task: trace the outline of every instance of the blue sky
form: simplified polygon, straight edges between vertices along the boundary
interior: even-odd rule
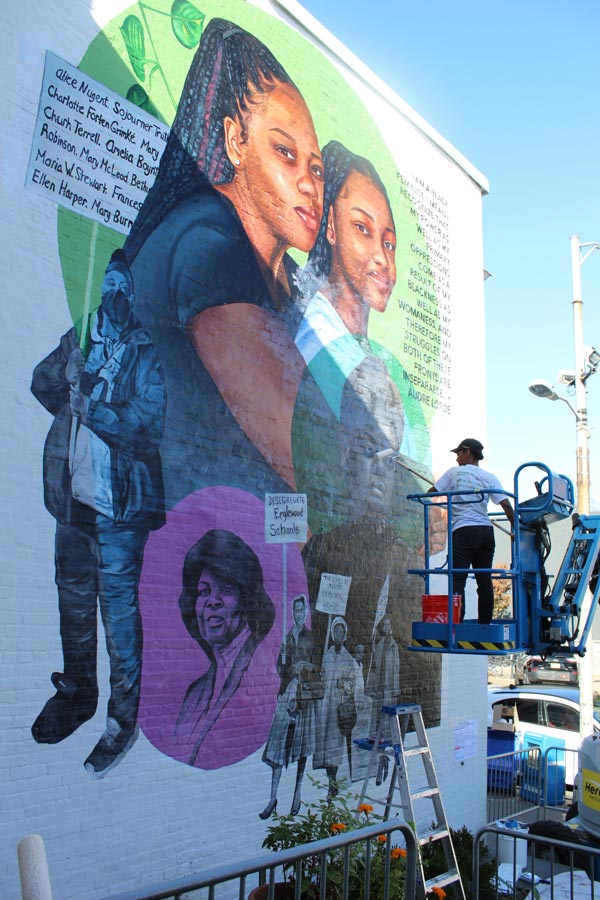
[[[600,6],[596,0],[466,0],[361,4],[353,0],[305,0],[304,7],[310,12],[488,177],[491,192],[483,201],[485,266],[493,274],[486,284],[488,431],[486,462],[509,489],[515,468],[523,462],[537,459],[575,478],[575,418],[565,404],[535,398],[526,387],[537,377],[554,382],[559,368],[574,368],[570,236],[577,233],[582,241],[600,241],[600,52]],[[585,342],[600,348],[600,251],[594,251],[581,269]],[[600,507],[600,372],[588,380],[588,408],[591,430],[592,506]]]

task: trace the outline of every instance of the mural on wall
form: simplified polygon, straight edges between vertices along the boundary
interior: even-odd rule
[[[55,417],[45,450],[45,502],[57,520],[56,561],[64,671],[51,676],[57,690],[31,728],[38,742],[58,743],[95,714],[97,702],[95,609],[99,603],[112,666],[107,729],[84,765],[100,777],[123,758],[141,729],[155,748],[183,763],[208,770],[240,762],[261,748],[271,773],[263,819],[273,814],[284,768],[296,766],[292,813],[298,813],[306,766],[324,770],[333,797],[340,777],[361,778],[365,765],[351,739],[376,728],[381,702],[421,702],[428,725],[440,723],[440,656],[408,653],[411,621],[420,618],[421,580],[406,571],[422,562],[421,514],[405,495],[424,490],[430,462],[429,430],[437,407],[441,326],[425,238],[410,195],[376,125],[337,69],[299,34],[240,0],[195,5],[179,0],[150,10],[140,3],[117,18],[95,39],[78,70],[50,60],[41,106],[39,139],[51,120],[57,161],[62,154],[64,179],[48,173],[46,148],[31,154],[30,186],[59,202],[59,248],[74,327],[34,373],[33,393]],[[290,543],[286,556],[265,538],[265,494],[306,494],[310,533],[306,542]],[[80,161],[82,192],[74,202],[72,156]],[[427,346],[429,380],[418,374]]]

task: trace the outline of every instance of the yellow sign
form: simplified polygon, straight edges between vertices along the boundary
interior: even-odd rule
[[[584,768],[582,771],[582,790],[584,803],[587,807],[600,811],[600,777],[598,773]]]

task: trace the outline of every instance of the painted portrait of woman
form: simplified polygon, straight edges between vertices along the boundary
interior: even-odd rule
[[[175,730],[177,742],[183,748],[189,765],[195,765],[204,740],[228,703],[233,700],[256,650],[270,631],[275,619],[275,608],[264,588],[262,567],[256,554],[244,541],[231,531],[214,529],[209,531],[192,546],[185,557],[182,576],[182,592],[179,598],[179,607],[184,625],[209,660],[209,668],[189,685],[182,703]]]
[[[284,325],[296,265],[286,252],[292,247],[308,253],[316,238],[322,214],[324,169],[310,112],[290,77],[263,43],[232,22],[213,18],[206,27],[189,71],[155,183],[149,193],[124,247],[136,276],[139,315],[155,341],[165,373],[168,398],[167,426],[163,451],[166,485],[170,505],[203,483],[218,482],[251,489],[254,484],[277,490],[293,481],[288,424],[266,435],[273,409],[278,409],[287,384],[293,387],[296,351]],[[221,450],[234,444],[245,463],[229,465]],[[246,387],[248,370],[253,374],[251,395],[238,402],[237,392]],[[197,447],[203,444],[200,476]],[[214,431],[219,439],[207,443],[206,436]]]
[[[307,304],[295,338],[297,346],[338,419],[342,392],[348,374],[372,351],[368,339],[369,311],[385,312],[396,281],[396,231],[387,192],[374,166],[370,161],[351,152],[338,141],[332,141],[322,150],[326,174],[323,216],[317,240],[310,254],[304,281]]]

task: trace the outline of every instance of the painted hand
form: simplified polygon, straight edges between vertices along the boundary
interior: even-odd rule
[[[78,382],[84,369],[85,361],[82,353],[79,348],[75,348],[69,356],[65,370],[65,377],[70,385],[75,386]]]
[[[75,388],[71,388],[70,395],[70,406],[72,415],[77,417],[81,420],[82,424],[86,424],[89,404],[89,398]]]

